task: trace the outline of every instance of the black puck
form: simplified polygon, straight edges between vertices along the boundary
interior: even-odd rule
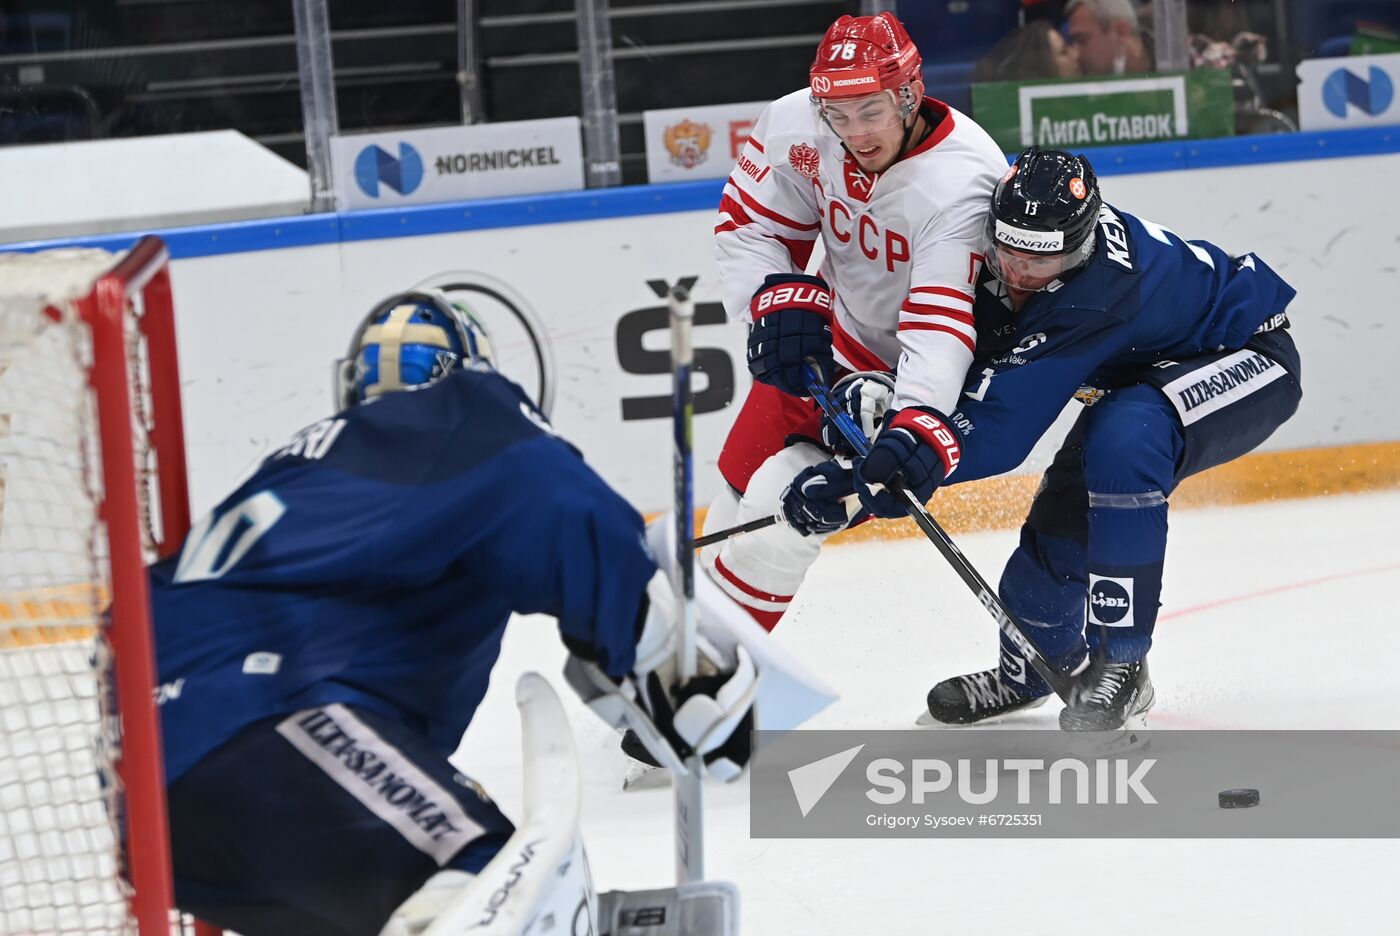
[[[1254,807],[1260,802],[1260,794],[1258,789],[1247,788],[1223,790],[1218,795],[1219,807],[1228,809]]]

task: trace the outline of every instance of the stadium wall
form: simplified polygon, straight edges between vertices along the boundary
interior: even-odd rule
[[[534,390],[544,374],[554,386],[553,421],[603,475],[645,512],[666,508],[670,498],[667,345],[663,293],[676,280],[694,278],[697,303],[697,500],[705,504],[721,484],[714,466],[720,443],[748,386],[742,326],[724,323],[710,241],[720,184],[700,182],[248,222],[158,231],[171,246],[194,506],[203,512],[296,429],[328,413],[332,370],[360,316],[383,297],[428,279],[452,285],[489,320],[504,369]],[[1400,201],[1382,194],[1400,171],[1400,134],[1393,128],[1090,150],[1108,201],[1194,238],[1209,239],[1234,252],[1254,251],[1299,288],[1291,325],[1303,354],[1305,397],[1300,413],[1263,446],[1266,454],[1218,471],[1181,497],[1214,503],[1400,484],[1400,407],[1395,406],[1394,362],[1400,358],[1400,323],[1393,310],[1400,287]],[[1013,478],[939,492],[938,507],[956,529],[1014,523],[1073,412],[1069,410]],[[0,249],[34,250],[81,244],[119,249],[135,242],[135,234],[6,245]]]

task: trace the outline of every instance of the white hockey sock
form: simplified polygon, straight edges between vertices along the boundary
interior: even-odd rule
[[[770,527],[731,538],[702,552],[701,563],[723,591],[746,609],[764,628],[772,630],[788,607],[806,573],[819,554],[824,536],[803,536],[783,522]],[[753,475],[742,498],[726,487],[711,506],[705,524],[706,533],[775,514],[781,509],[781,493],[801,470],[830,458],[823,450],[806,443],[797,443],[771,456]]]

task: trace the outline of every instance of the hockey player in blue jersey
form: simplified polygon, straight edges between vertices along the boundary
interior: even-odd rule
[[[1167,537],[1168,497],[1183,478],[1244,455],[1261,443],[1295,412],[1301,396],[1299,359],[1284,312],[1295,291],[1253,253],[1234,256],[1103,203],[1092,167],[1082,156],[1034,148],[1022,153],[995,190],[988,220],[988,254],[976,291],[977,352],[957,411],[946,414],[921,406],[879,414],[879,431],[868,455],[851,474],[833,461],[802,471],[783,495],[786,518],[801,532],[827,532],[848,522],[841,496],[856,491],[867,508],[881,517],[903,516],[904,510],[882,484],[899,479],[925,503],[939,486],[984,478],[1015,469],[1072,398],[1087,404],[1041,482],[998,591],[1046,658],[1075,676],[1059,725],[1067,729],[1106,730],[1137,726],[1155,699],[1146,661],[1157,617]],[[999,667],[941,681],[928,694],[929,715],[937,722],[967,724],[1040,704],[1051,690],[1003,636]],[[844,407],[869,423],[880,385],[857,378],[840,387]]]
[[[511,613],[553,614],[565,644],[596,678],[584,698],[602,713],[611,690],[634,701],[679,755],[699,747],[711,774],[732,780],[747,761],[755,666],[741,644],[722,652],[702,639],[702,676],[680,687],[674,676],[675,602],[646,542],[642,518],[556,434],[519,388],[491,368],[481,330],[467,312],[432,290],[391,297],[366,317],[339,372],[338,413],[301,431],[191,531],[178,555],[151,568],[177,903],[183,910],[244,934],[374,934],[430,877],[479,873],[514,829],[481,788],[447,762],[482,699]],[[701,632],[712,611],[700,599]]]

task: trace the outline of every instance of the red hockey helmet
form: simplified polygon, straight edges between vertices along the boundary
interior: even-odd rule
[[[810,85],[813,97],[822,101],[849,99],[888,90],[901,97],[901,89],[922,78],[922,60],[918,50],[902,24],[892,13],[883,12],[876,15],[856,17],[843,15],[827,31],[819,46],[810,71]]]

